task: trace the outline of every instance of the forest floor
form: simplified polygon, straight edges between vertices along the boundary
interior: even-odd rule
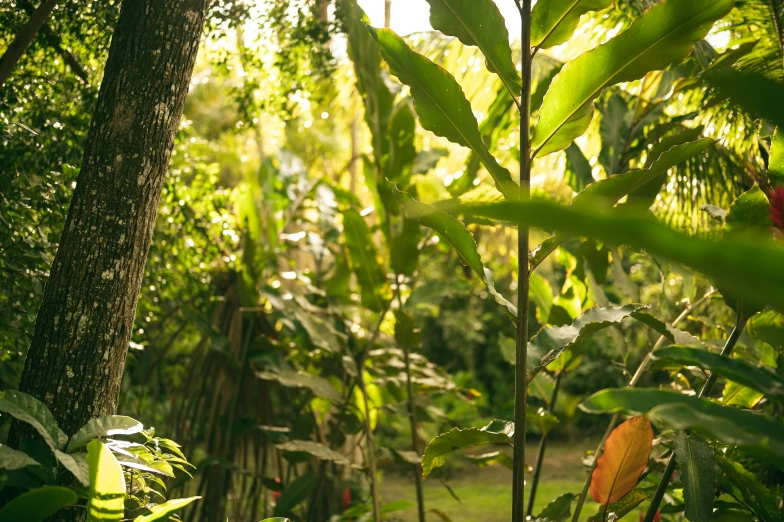
[[[455,499],[436,477],[432,476],[425,480],[425,499],[426,509],[436,509],[448,516],[452,522],[500,522],[511,520],[511,493],[512,471],[499,465],[474,470],[467,466],[460,471],[453,473],[448,483],[461,502]],[[597,441],[588,441],[572,444],[561,442],[548,445],[544,466],[535,504],[534,514],[538,513],[552,500],[565,493],[577,493],[582,489],[585,473],[581,461],[586,449],[595,449]],[[399,475],[386,475],[383,480],[381,490],[383,501],[404,500],[411,502],[411,508],[394,513],[404,522],[417,522],[416,499],[413,479]],[[582,511],[581,520],[585,520],[598,511],[598,505],[589,497]],[[533,462],[537,451],[536,445],[529,445],[527,449],[528,463]],[[441,520],[433,513],[428,513],[428,521]],[[636,521],[636,512],[627,516],[625,520]],[[530,484],[526,484],[526,503]]]

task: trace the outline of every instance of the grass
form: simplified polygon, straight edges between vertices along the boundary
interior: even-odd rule
[[[447,515],[451,522],[495,522],[511,520],[511,493],[512,475],[510,470],[500,466],[479,469],[466,467],[460,472],[454,472],[448,483],[460,501],[456,500],[442,483],[433,474],[425,482],[425,509],[435,509]],[[594,441],[587,441],[583,444],[551,444],[548,448],[535,504],[534,514],[538,513],[552,500],[565,493],[579,493],[583,485],[585,473],[581,460],[586,449],[595,447]],[[398,475],[389,475],[383,478],[381,492],[383,501],[404,500],[411,502],[411,508],[394,513],[403,522],[417,522],[416,500],[413,477],[406,477]],[[598,511],[599,507],[589,496],[580,516],[583,521]],[[538,449],[532,445],[527,448],[528,462],[533,461]],[[429,522],[442,521],[434,512],[427,515]],[[636,511],[623,518],[630,522],[638,520]],[[526,484],[526,503],[530,485]]]

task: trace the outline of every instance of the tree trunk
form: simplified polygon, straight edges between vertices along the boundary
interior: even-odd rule
[[[46,22],[55,6],[63,0],[43,0],[39,6],[30,16],[28,21],[22,28],[15,39],[9,46],[0,59],[0,88],[4,84],[20,59],[41,28]]]
[[[115,413],[141,283],[164,179],[184,105],[210,0],[124,0],[113,37],[96,107],[88,133],[81,170],[40,309],[19,389],[44,401],[63,430],[70,435],[91,418]],[[19,437],[29,436],[19,429]]]

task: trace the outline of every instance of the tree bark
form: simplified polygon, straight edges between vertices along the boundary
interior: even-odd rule
[[[19,388],[43,401],[69,436],[91,418],[115,414],[140,288],[162,187],[180,121],[210,0],[124,0],[112,40],[97,103],[85,145],[83,162],[58,249],[37,318],[32,341]],[[29,434],[19,430],[12,441]]]
[[[1,88],[22,56],[39,31],[48,19],[52,11],[62,0],[43,0],[39,6],[30,16],[29,20],[22,28],[0,59],[0,86]]]

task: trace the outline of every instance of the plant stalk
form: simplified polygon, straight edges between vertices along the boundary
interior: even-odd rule
[[[547,432],[543,431],[541,436],[535,468],[531,487],[526,515],[530,518],[533,514],[533,510],[544,457],[547,441]],[[548,407],[548,413],[552,413],[554,410],[564,371],[561,371],[557,374],[552,394]]]
[[[653,522],[667,488],[674,472],[676,464],[674,452],[671,456],[662,478],[652,499],[643,522]],[[734,328],[726,342],[721,354],[722,357],[730,357],[740,336],[744,329],[748,318],[744,318],[739,315]],[[698,396],[703,397],[709,395],[712,391],[718,378],[719,377],[714,371],[708,378]]]
[[[376,452],[374,436],[372,430],[370,418],[370,413],[369,398],[364,380],[364,364],[365,360],[363,356],[359,370],[358,380],[363,397],[365,418],[365,427],[368,444],[368,457],[372,499],[374,522],[381,522],[379,496],[377,480]]]
[[[408,410],[411,428],[411,443],[412,451],[418,455],[421,455],[417,433],[417,426],[415,414],[415,409],[414,396],[410,365],[409,348],[404,345],[404,358],[407,386],[407,394]],[[419,522],[426,522],[423,485],[423,479],[421,471],[421,465],[416,465],[414,470],[418,510],[418,518]]]
[[[518,229],[518,309],[516,325],[516,347],[514,425],[513,488],[512,522],[525,522],[525,500],[524,496],[527,393],[527,354],[529,303],[529,227],[521,225]],[[522,0],[521,11],[521,70],[522,84],[519,107],[520,143],[520,182],[519,199],[523,201],[528,200],[530,196],[531,153],[530,148],[530,93],[532,56],[530,51],[531,7],[531,0]]]
[[[620,419],[620,414],[616,413],[612,417],[594,454],[594,459],[587,476],[582,490],[578,498],[577,506],[573,515],[572,522],[578,522],[581,511],[588,493],[593,472],[597,464],[605,443]],[[634,388],[641,378],[642,375],[648,368],[652,359],[652,354],[665,343],[666,338],[662,335],[647,355],[643,359],[629,383],[628,387]],[[693,311],[707,301],[710,296],[715,293],[715,289],[710,289],[705,295],[683,310],[679,316],[670,323],[672,327],[675,327]]]

